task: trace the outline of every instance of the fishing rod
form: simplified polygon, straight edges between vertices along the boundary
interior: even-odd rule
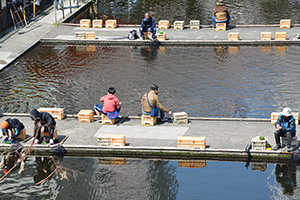
[[[129,110],[127,114],[128,115],[125,115],[122,119],[117,125],[118,127],[125,119],[125,118],[129,116],[130,110]]]

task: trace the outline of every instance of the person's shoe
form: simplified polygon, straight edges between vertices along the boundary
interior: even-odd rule
[[[10,144],[12,144],[16,143],[16,139],[12,139],[10,142]]]
[[[100,119],[99,117],[97,121],[100,123],[103,122],[101,120],[101,116]]]
[[[154,38],[150,38],[150,41],[154,41],[155,39]]]
[[[3,141],[3,143],[6,143],[8,141],[8,137],[6,137]]]
[[[51,144],[49,145],[53,145],[54,143],[53,139],[50,139],[49,143]]]
[[[167,122],[169,120],[166,118],[167,117],[161,119],[162,122]]]
[[[35,139],[34,142],[35,145],[39,144],[39,140],[37,139]]]
[[[272,149],[275,150],[275,151],[281,149],[282,148],[281,145],[278,145]]]
[[[140,36],[140,40],[145,40],[145,38],[141,37]]]

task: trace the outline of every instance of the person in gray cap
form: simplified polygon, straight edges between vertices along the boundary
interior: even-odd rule
[[[295,119],[290,108],[286,107],[285,107],[282,112],[279,116],[277,121],[275,124],[275,126],[277,129],[274,134],[276,143],[276,147],[272,150],[277,150],[281,148],[282,148],[280,141],[280,137],[287,137],[287,145],[288,151],[291,151],[291,145],[292,137],[294,137],[296,133],[296,128]]]

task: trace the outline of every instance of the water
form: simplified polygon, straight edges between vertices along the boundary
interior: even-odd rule
[[[218,117],[248,117],[269,118],[271,111],[279,111],[286,106],[290,106],[294,112],[300,109],[300,92],[298,84],[300,69],[298,65],[299,46],[253,47],[248,46],[234,47],[197,47],[193,48],[179,47],[123,47],[56,45],[39,45],[19,59],[11,66],[0,72],[0,112],[29,112],[32,108],[45,107],[61,107],[65,109],[65,113],[70,113],[74,114],[85,108],[92,109],[94,104],[99,103],[99,98],[107,93],[107,89],[112,86],[117,90],[116,95],[122,103],[121,115],[130,111],[130,115],[136,115],[141,113],[141,98],[148,90],[152,83],[156,83],[160,88],[160,97],[165,106],[173,111],[185,111],[191,116]]]
[[[197,161],[201,167],[197,168],[189,168],[183,167],[185,164],[179,161],[140,160],[132,159],[119,159],[112,164],[123,164],[121,165],[111,165],[111,158],[64,158],[63,161],[57,161],[63,170],[58,170],[50,179],[37,186],[31,186],[6,198],[7,199],[51,199],[147,199],[155,200],[158,199],[287,199],[297,199],[300,190],[297,184],[299,181],[299,167],[292,164],[281,164],[251,163],[247,170],[245,163],[231,162],[203,161]],[[44,173],[49,173],[53,171],[44,171],[50,169],[49,164],[45,164],[48,160],[41,158],[42,162],[37,167],[37,157],[29,157],[26,162],[25,169],[21,175],[14,171],[0,183],[1,188],[0,195],[8,194],[30,184],[33,184],[37,177],[46,177]],[[64,171],[68,171],[67,175],[63,180],[61,174]],[[0,176],[4,175],[1,171]]]
[[[187,25],[190,20],[194,20],[196,19],[201,20],[201,24],[206,24],[204,25],[212,24],[211,16],[212,16],[216,1],[214,0],[167,0],[161,1],[145,0],[98,0],[98,17],[105,19],[117,19],[119,24],[140,24],[145,12],[149,11],[156,21],[167,19],[172,23],[176,20],[184,20]],[[231,24],[279,24],[280,19],[292,19],[292,23],[299,24],[300,16],[300,2],[297,0],[270,0],[266,1],[256,0],[230,0],[224,1],[231,14]]]

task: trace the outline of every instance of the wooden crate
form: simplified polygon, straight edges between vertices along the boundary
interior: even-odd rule
[[[16,138],[16,139],[21,140],[27,139],[26,138],[26,130],[24,127],[20,132],[19,136],[17,137]]]
[[[95,39],[95,32],[85,32],[85,39]]]
[[[200,20],[191,20],[190,23],[190,29],[200,29]]]
[[[178,163],[178,167],[191,168],[202,168],[206,167],[206,161],[201,160],[201,161],[185,160],[179,160]]]
[[[98,164],[101,165],[111,165],[111,158],[99,158],[98,160]]]
[[[75,37],[78,39],[85,39],[85,32],[75,32]]]
[[[275,36],[275,40],[286,40],[287,39],[287,35],[286,32],[276,32]]]
[[[253,171],[265,171],[267,168],[267,163],[252,163],[252,166],[251,167]]]
[[[272,33],[270,32],[261,32],[261,41],[271,41],[272,39]]]
[[[282,112],[272,112],[271,115],[271,124],[275,125],[275,122],[276,124],[278,118],[281,113]],[[295,124],[298,125],[299,123],[299,112],[292,112],[293,115],[295,119]]]
[[[97,138],[97,145],[100,146],[110,146],[110,135],[106,135],[102,134],[104,135],[99,135]]]
[[[261,48],[261,52],[265,52],[263,53],[270,52],[272,50],[272,46],[271,45],[267,45],[266,47],[266,45],[262,45]]]
[[[58,138],[58,133],[56,128],[53,133],[53,139],[57,140]],[[49,132],[45,132],[44,131],[43,136],[47,136],[50,137],[50,136]]]
[[[94,115],[92,110],[81,110],[78,114],[78,119],[80,123],[84,122],[91,123],[94,119]]]
[[[228,40],[231,41],[236,41],[240,40],[240,36],[239,32],[232,32],[228,34]]]
[[[123,135],[112,135],[110,138],[110,146],[124,146],[126,145],[125,136]]]
[[[166,50],[168,49],[164,46],[159,46],[158,53],[160,55],[166,54]]]
[[[216,23],[216,31],[226,31],[227,27],[227,24],[225,23]]]
[[[142,115],[141,120],[141,125],[143,126],[147,125],[148,126],[153,126],[157,123],[157,119],[156,117],[152,117],[149,115]]]
[[[291,28],[291,19],[284,19],[280,20],[280,29],[287,28],[289,28],[287,29]]]
[[[192,148],[191,143],[191,138],[193,137],[187,136],[180,136],[179,138],[178,136],[177,143],[177,147],[182,148]]]
[[[111,158],[111,165],[126,165],[126,159],[124,158]]]
[[[297,148],[299,145],[298,137],[296,136],[292,137],[292,139],[291,146],[295,148]],[[282,144],[283,146],[287,146],[287,137],[281,137]]]
[[[64,109],[62,108],[47,108],[41,107],[37,110],[40,112],[48,112],[54,119],[61,120],[64,118]]]
[[[185,112],[174,112],[173,115],[173,123],[177,125],[180,124],[188,124],[188,114]]]
[[[258,136],[254,138],[253,138],[251,142],[251,149],[254,150],[266,150],[266,147],[267,143],[266,139],[262,140],[259,139],[259,136]]]
[[[110,28],[113,29],[117,27],[117,20],[106,20],[105,25],[106,28]]]
[[[206,138],[204,137],[191,137],[191,143],[190,141],[191,147],[192,148],[196,148],[205,149],[206,147]]]
[[[170,25],[170,24],[169,20],[160,20],[159,23],[159,29],[169,29]]]
[[[90,28],[91,26],[91,20],[89,19],[81,19],[80,22],[80,28]]]
[[[166,32],[162,33],[164,34],[158,33],[157,35],[157,39],[160,40],[166,40],[167,38],[166,36]]]
[[[116,120],[117,119],[112,119],[112,120],[107,117],[109,116],[102,114],[101,117],[101,123],[104,125],[111,125],[115,124]]]
[[[93,28],[103,28],[103,20],[101,19],[99,20],[93,20]]]
[[[184,21],[175,21],[174,24],[174,30],[183,30],[184,28]]]
[[[151,39],[152,38],[152,34],[154,33],[150,32],[143,32],[144,34],[144,39]]]

